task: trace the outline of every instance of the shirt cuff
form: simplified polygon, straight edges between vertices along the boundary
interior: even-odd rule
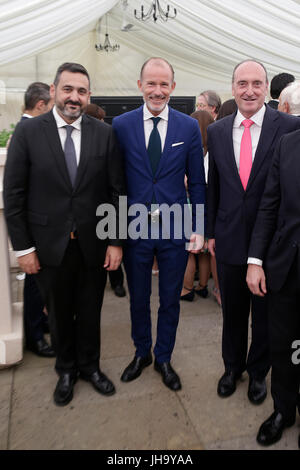
[[[262,260],[255,258],[253,258],[249,257],[247,261],[247,264],[254,264],[260,266],[262,266],[263,263]]]
[[[36,249],[35,247],[31,247],[31,248],[24,250],[19,251],[15,251],[15,254],[17,258],[23,256],[24,256],[33,252],[37,250]]]

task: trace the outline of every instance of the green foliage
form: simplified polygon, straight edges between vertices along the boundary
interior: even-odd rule
[[[14,124],[10,124],[10,130],[2,129],[0,132],[0,147],[6,147],[7,142],[9,138],[12,134],[15,128],[15,126]]]

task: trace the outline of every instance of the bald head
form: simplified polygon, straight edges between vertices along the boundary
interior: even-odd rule
[[[265,79],[267,84],[268,82],[268,80],[267,71],[264,65],[260,62],[253,59],[247,59],[241,62],[236,65],[233,71],[232,78],[232,83],[234,83],[235,78],[235,74],[239,67],[244,65],[245,64],[257,64],[257,66],[261,67],[263,70],[265,74]]]
[[[166,60],[162,58],[158,57],[151,57],[153,58],[149,58],[142,66],[140,73],[140,81],[142,81],[144,72],[146,68],[148,68],[154,65],[155,66],[168,67],[171,73],[172,81],[173,83],[174,81],[174,70],[170,63]]]

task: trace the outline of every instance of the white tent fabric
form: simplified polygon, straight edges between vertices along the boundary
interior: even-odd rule
[[[119,0],[21,0],[2,0],[0,3],[0,64],[9,63],[40,52],[63,41],[67,38],[84,33],[94,28],[97,19],[103,15],[119,2]]]
[[[6,85],[6,107],[0,118],[0,128],[4,115],[7,122],[15,122],[19,116],[23,92],[30,82],[40,80],[51,84],[57,67],[64,61],[81,62],[91,74],[93,95],[138,95],[136,83],[141,65],[149,56],[161,56],[170,61],[174,67],[177,85],[175,91],[177,95],[195,95],[207,88],[216,90],[223,99],[231,97],[231,76],[233,68],[238,62],[247,58],[254,58],[263,62],[269,72],[269,78],[280,72],[290,72],[300,79],[300,62],[298,58],[300,42],[300,0],[225,0],[160,0],[163,7],[168,3],[178,9],[177,18],[164,23],[159,21],[143,23],[135,20],[133,12],[135,8],[139,11],[142,3],[146,11],[152,0],[32,0],[0,0],[0,78]],[[97,52],[94,45],[98,40],[96,29],[98,21],[107,12],[110,41],[120,43],[120,51],[112,53]],[[101,22],[101,42],[103,42],[105,30],[105,21]],[[122,31],[123,24],[133,24],[127,31]],[[122,6],[128,4],[125,14]]]

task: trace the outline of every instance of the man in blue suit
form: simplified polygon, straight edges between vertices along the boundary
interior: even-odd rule
[[[266,69],[262,64],[254,60],[246,60],[235,67],[232,79],[232,92],[238,107],[237,112],[214,123],[208,129],[209,172],[208,183],[208,220],[207,235],[209,239],[208,244],[211,254],[216,256],[222,301],[223,319],[222,353],[225,371],[218,384],[217,392],[220,397],[227,397],[233,394],[236,388],[236,382],[246,369],[249,376],[248,397],[251,403],[258,405],[265,400],[267,393],[265,378],[270,368],[270,361],[268,335],[267,306],[266,298],[254,297],[247,287],[246,280],[248,252],[251,236],[260,202],[264,189],[267,175],[273,156],[276,144],[282,135],[300,128],[299,118],[279,112],[264,104],[268,89],[268,81]],[[252,339],[248,351],[248,328],[250,309],[251,313]]]
[[[201,136],[197,121],[167,106],[175,85],[173,68],[166,60],[159,58],[149,58],[142,67],[138,86],[142,93],[145,104],[140,108],[117,117],[113,121],[113,126],[124,154],[126,169],[128,197],[128,205],[143,204],[147,209],[146,233],[137,239],[128,238],[124,259],[130,295],[132,330],[132,336],[136,350],[134,359],[124,371],[120,380],[128,382],[138,377],[144,368],[152,363],[151,349],[152,345],[150,301],[153,258],[157,258],[159,270],[159,288],[160,304],[158,312],[157,337],[154,349],[155,360],[154,367],[161,375],[165,385],[175,391],[181,389],[180,378],[170,364],[172,352],[174,348],[180,308],[180,294],[189,251],[198,253],[203,243],[203,235],[196,219],[196,205],[203,205],[205,200],[205,182]],[[164,236],[164,219],[160,204],[165,204],[169,207],[177,203],[181,211],[187,202],[184,180],[185,174],[187,176],[193,223],[192,232],[188,238],[176,236],[176,230],[183,224],[177,217],[171,218],[169,237]],[[189,240],[188,251],[185,245]]]

